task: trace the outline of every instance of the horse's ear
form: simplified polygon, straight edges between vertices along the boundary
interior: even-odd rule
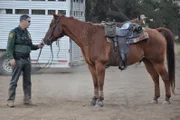
[[[53,17],[56,19],[59,17],[54,13],[53,12]]]
[[[53,15],[56,13],[52,11],[50,13]]]

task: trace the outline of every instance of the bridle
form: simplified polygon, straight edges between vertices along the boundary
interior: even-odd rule
[[[58,24],[60,20],[61,16],[59,16],[57,20],[56,21],[56,22],[52,28],[51,27],[50,37],[49,35],[48,39],[44,40],[46,41],[46,44],[51,45],[52,43],[52,38],[54,31]],[[63,32],[62,31],[60,36],[64,36]]]

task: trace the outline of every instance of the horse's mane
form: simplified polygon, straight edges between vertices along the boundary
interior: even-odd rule
[[[105,31],[104,30],[104,25],[102,24],[95,23],[89,22],[85,22],[77,19],[71,16],[71,17],[64,16],[60,16],[63,17],[60,19],[64,19],[62,23],[63,26],[63,24],[70,25],[72,29],[71,29],[72,31],[70,32],[74,33],[72,32],[76,33],[76,31],[80,31],[82,32],[76,34],[80,34],[81,37],[85,37],[87,39],[83,39],[85,40],[85,44],[88,45],[89,43],[92,39],[91,39],[93,35],[99,32]]]
[[[62,16],[68,19],[71,19],[75,21],[80,22],[87,25],[94,27],[104,27],[104,25],[99,23],[86,22],[82,21],[81,21],[77,19],[72,16],[68,17],[63,15]]]
[[[89,27],[100,28],[98,27],[103,28],[104,28],[104,24],[100,23],[93,23],[88,21],[88,22],[81,21],[77,19],[72,16],[68,17],[64,15],[61,15],[61,17],[64,17],[68,19],[73,19],[75,21],[83,23],[81,24],[87,24],[85,25]],[[128,21],[122,22],[116,22],[118,27],[121,27],[124,23],[128,22],[139,23],[137,24],[142,24],[138,18],[134,18],[134,19]]]
[[[98,23],[86,22],[87,23],[92,25],[101,27],[105,25],[104,24]]]

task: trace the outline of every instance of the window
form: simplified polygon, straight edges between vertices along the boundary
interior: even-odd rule
[[[76,11],[76,16],[80,16],[78,14],[78,11]]]
[[[74,16],[84,16],[84,12],[82,11],[74,11]]]
[[[55,10],[48,10],[48,15],[53,15],[51,14],[56,13]]]
[[[57,1],[55,0],[47,0],[50,1]]]
[[[32,14],[37,15],[45,15],[45,10],[32,10]]]
[[[27,9],[15,9],[15,14],[29,14],[29,10]]]
[[[6,9],[6,14],[12,14],[13,12],[13,10],[11,9]]]
[[[6,14],[6,10],[4,9],[0,9],[0,14]]]
[[[0,9],[0,14],[13,14],[13,10],[11,9]]]
[[[81,11],[81,16],[84,16],[84,12]]]
[[[66,15],[66,10],[58,10],[58,14],[61,14]]]
[[[75,0],[73,1],[78,3],[79,0]]]

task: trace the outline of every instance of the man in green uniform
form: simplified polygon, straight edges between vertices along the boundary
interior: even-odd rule
[[[36,45],[32,44],[31,36],[27,29],[30,25],[31,19],[28,15],[21,15],[20,18],[20,22],[19,26],[12,30],[11,31],[9,34],[7,46],[7,55],[10,61],[9,64],[13,67],[12,76],[10,83],[8,94],[8,96],[7,105],[10,107],[14,107],[14,103],[16,91],[17,84],[19,77],[21,74],[22,71],[23,79],[23,86],[24,98],[23,103],[28,105],[32,105],[31,98],[31,65],[30,54],[31,50],[36,50],[43,47],[45,45],[41,43],[38,45]]]

